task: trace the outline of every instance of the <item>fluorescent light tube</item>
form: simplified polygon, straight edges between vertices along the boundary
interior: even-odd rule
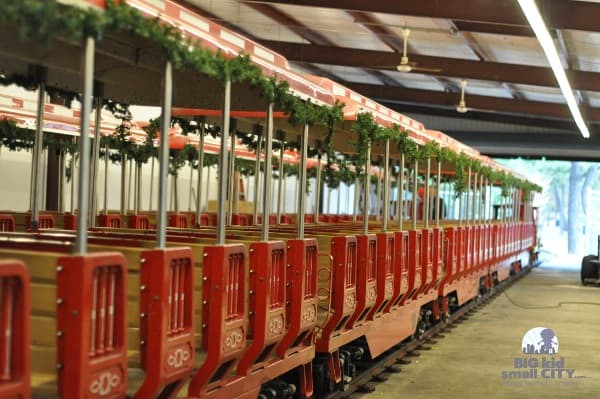
[[[556,79],[566,100],[574,120],[584,138],[589,138],[589,131],[580,111],[572,89],[567,77],[553,41],[534,0],[518,0],[520,6],[543,49],[550,64]]]

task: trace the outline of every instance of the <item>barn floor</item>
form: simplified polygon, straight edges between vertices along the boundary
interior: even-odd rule
[[[391,375],[388,381],[376,385],[376,391],[369,394],[357,394],[355,398],[395,398],[402,397],[414,399],[451,398],[575,398],[596,397],[600,389],[600,355],[598,351],[600,338],[600,287],[582,287],[579,282],[579,266],[564,267],[555,263],[544,263],[507,290],[506,295],[501,294],[454,329],[445,333],[429,351],[420,351],[421,355],[402,368],[402,372]],[[515,358],[524,358],[521,347],[523,336],[530,328],[545,327],[554,331],[559,343],[558,355],[528,355],[539,359],[537,378],[503,378],[503,372],[530,376],[534,371],[515,368]],[[564,358],[564,369],[574,369],[571,379],[564,372],[561,379],[555,370],[555,378],[542,378],[542,357],[550,360],[553,356],[557,359]],[[587,302],[596,304],[565,304],[556,308],[559,302]],[[551,371],[546,371],[544,375],[551,377]],[[534,309],[526,307],[547,307]]]

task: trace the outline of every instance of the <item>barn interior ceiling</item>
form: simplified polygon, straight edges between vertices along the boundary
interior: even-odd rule
[[[550,31],[581,111],[591,133],[590,139],[582,139],[540,44],[528,24],[517,1],[512,0],[394,1],[338,0],[185,0],[189,7],[282,54],[300,71],[331,78],[394,109],[420,120],[429,128],[443,131],[489,155],[498,156],[514,155],[568,159],[600,160],[600,1],[539,0],[538,6]],[[458,113],[462,81],[466,81],[465,100],[468,112]]]

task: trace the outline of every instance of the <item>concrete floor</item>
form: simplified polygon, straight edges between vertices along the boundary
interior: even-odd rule
[[[597,398],[600,388],[600,305],[564,304],[560,307],[549,309],[524,309],[513,304],[506,295],[502,294],[452,330],[446,330],[445,337],[438,340],[429,351],[420,351],[421,356],[414,359],[412,363],[402,367],[402,372],[391,376],[387,382],[377,384],[376,391],[370,394],[357,394],[354,398],[400,398],[422,399],[442,398],[446,399],[461,398]],[[600,287],[582,287],[579,283],[579,265],[558,265],[550,262],[534,270],[505,292],[517,304],[524,307],[555,306],[560,302],[572,301],[600,303]],[[564,357],[565,369],[574,369],[573,378],[551,379],[541,377],[541,363],[537,379],[502,379],[502,371],[521,371],[514,368],[515,358],[524,358],[521,347],[523,336],[529,329],[540,326],[553,329],[559,342],[558,355],[528,355],[539,358]]]

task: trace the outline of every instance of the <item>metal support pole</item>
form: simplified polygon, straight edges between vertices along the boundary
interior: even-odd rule
[[[227,180],[228,160],[227,143],[230,126],[231,89],[231,81],[227,80],[224,87],[224,93],[222,119],[222,126],[221,131],[219,169],[219,186],[217,210],[217,244],[222,246],[225,242],[226,209],[227,187]]]
[[[363,217],[363,235],[368,235],[369,217],[369,212],[370,182],[371,156],[371,143],[369,143],[367,149],[365,165],[364,187],[363,191],[364,195],[364,202]]]
[[[255,168],[253,200],[254,201],[253,208],[253,224],[258,224],[259,200],[260,176],[260,161],[262,142],[262,136],[259,135],[257,141]]]
[[[320,149],[319,149],[316,175],[316,198],[315,202],[314,221],[315,223],[319,223],[320,206],[321,188],[321,163],[322,155]]]
[[[431,164],[431,160],[428,156],[426,164],[425,188],[424,198],[423,215],[424,227],[427,228],[429,227],[430,211],[430,182]]]
[[[471,225],[475,224],[476,222],[477,204],[478,180],[479,176],[477,172],[474,175],[474,179],[472,191],[471,218]]]
[[[109,147],[107,144],[105,147],[104,172],[104,213],[108,215],[108,181],[109,159]]]
[[[100,141],[101,120],[102,100],[101,95],[96,97],[95,111],[94,134],[94,138],[91,167],[92,171],[91,174],[90,193],[90,227],[96,227],[96,219],[98,204],[97,187],[99,163]]]
[[[466,194],[465,215],[465,219],[467,226],[470,225],[470,217],[469,213],[471,202],[470,203],[471,179],[471,169],[469,166],[468,171],[467,181]]]
[[[202,189],[203,177],[204,151],[205,129],[205,125],[203,121],[200,125],[199,134],[200,135],[199,140],[198,158],[199,158],[197,181],[196,209],[196,222],[197,226],[201,226],[201,220],[202,200],[201,193]]]
[[[389,212],[390,182],[389,163],[390,165],[390,141],[388,138],[385,142],[384,165],[384,182],[383,205],[383,216],[382,231],[388,231]]]
[[[265,144],[265,175],[263,187],[263,199],[264,201],[262,226],[261,233],[261,241],[269,241],[269,218],[271,209],[272,201],[271,189],[272,183],[272,150],[273,128],[273,114],[274,104],[270,102],[267,109],[267,114]]]
[[[375,206],[376,216],[376,220],[378,221],[380,220],[381,206],[381,186],[382,184],[381,179],[379,175],[379,169],[377,174],[376,195],[376,202]]]
[[[32,186],[31,195],[31,209],[32,213],[31,220],[31,228],[37,231],[39,215],[39,191],[42,185],[42,175],[40,172],[40,160],[42,152],[43,138],[44,134],[43,130],[44,122],[45,95],[46,79],[46,70],[41,68],[40,75],[40,79],[38,91],[38,96],[36,118],[36,134],[32,157],[32,177],[31,182]]]
[[[231,225],[234,205],[235,199],[234,200],[235,191],[234,187],[235,183],[235,160],[236,138],[235,130],[231,132],[230,152],[229,153],[229,177],[228,196],[227,221],[228,224]]]
[[[308,138],[309,126],[304,124],[304,127],[300,142],[301,146],[300,151],[299,183],[297,204],[298,204],[297,213],[298,220],[297,221],[297,233],[298,239],[304,239],[304,231],[305,223],[304,219],[305,211],[307,170],[306,171],[307,158]]]
[[[359,210],[359,206],[360,186],[360,181],[358,177],[356,177],[354,186],[355,190],[354,197],[354,205],[353,218],[353,222],[357,222],[357,217]]]
[[[127,166],[128,163],[127,156],[124,152],[121,157],[121,188],[120,207],[120,211],[121,215],[125,215],[127,204]]]
[[[283,164],[284,156],[284,141],[280,139],[280,146],[281,144],[280,153],[279,171],[278,188],[278,194],[277,215],[277,219],[278,225],[282,223],[281,217],[282,219],[283,197],[283,193],[284,171],[284,162]]]
[[[82,64],[83,74],[80,125],[79,154],[80,152],[80,171],[78,177],[79,181],[78,186],[78,200],[79,216],[77,219],[77,231],[74,252],[80,255],[84,255],[87,251],[87,226],[89,199],[89,181],[90,175],[89,170],[90,166],[89,137],[90,114],[92,106],[94,67],[95,41],[91,36],[84,39],[84,52],[82,58]]]
[[[441,194],[440,190],[441,186],[441,162],[438,158],[437,163],[436,189],[437,192],[435,200],[436,202],[435,223],[437,229],[440,227],[440,215],[441,211],[440,209],[442,205],[441,198]]]
[[[397,209],[396,209],[398,224],[398,231],[402,231],[403,227],[404,213],[404,174],[405,156],[402,152],[399,167],[400,165],[399,174],[399,178],[397,190],[398,190],[397,201]]]
[[[418,160],[414,160],[413,183],[413,189],[412,212],[412,229],[415,230],[417,229],[417,211],[418,189]]]
[[[169,145],[168,136],[171,120],[172,96],[172,65],[170,61],[166,61],[165,66],[163,80],[163,94],[161,116],[160,147],[159,148],[159,172],[158,195],[157,230],[157,248],[163,248],[166,246],[167,208],[167,203],[169,150]]]

